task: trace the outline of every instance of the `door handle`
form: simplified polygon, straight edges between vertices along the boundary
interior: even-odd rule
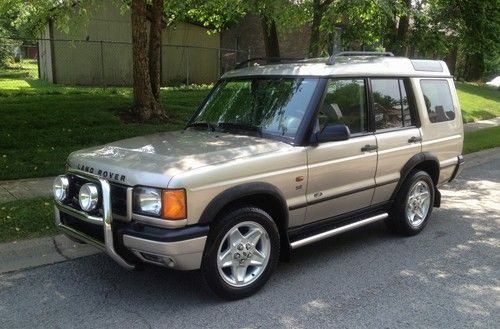
[[[421,139],[423,138],[419,137],[412,136],[408,141],[408,143],[415,143],[420,142],[423,140]]]
[[[374,151],[378,149],[378,146],[376,145],[370,145],[368,144],[361,148],[362,153],[363,152],[367,152]]]

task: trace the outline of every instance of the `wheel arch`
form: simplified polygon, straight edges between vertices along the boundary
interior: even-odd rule
[[[400,174],[400,178],[398,183],[391,197],[391,200],[394,200],[404,182],[413,171],[417,170],[421,170],[427,172],[431,178],[434,184],[435,195],[434,204],[435,208],[440,206],[441,199],[439,190],[437,188],[440,172],[440,167],[438,158],[430,152],[422,152],[415,155],[408,160],[405,164],[401,170]]]
[[[230,188],[218,194],[205,208],[199,220],[199,224],[211,224],[224,214],[241,205],[251,205],[260,208],[269,213],[277,225],[280,236],[282,256],[287,259],[289,255],[289,242],[287,230],[289,221],[289,216],[287,202],[282,192],[275,186],[271,184],[263,182],[254,182],[238,185]]]

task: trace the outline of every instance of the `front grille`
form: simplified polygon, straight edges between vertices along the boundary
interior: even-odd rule
[[[63,212],[60,212],[60,219],[62,224],[93,238],[98,241],[104,243],[104,233],[103,226],[101,225],[88,223]]]
[[[110,182],[111,205],[113,214],[125,217],[127,214],[127,186]],[[77,210],[82,211],[82,210],[79,204],[78,197],[81,186],[92,181],[86,179],[80,176],[72,174],[68,174],[69,186],[67,200],[65,204]],[[100,196],[97,208],[91,215],[100,216],[102,215],[102,191],[100,185],[96,184],[99,190],[99,194]]]

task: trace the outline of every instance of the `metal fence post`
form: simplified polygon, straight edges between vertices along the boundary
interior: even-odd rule
[[[188,47],[186,47],[187,51],[186,62],[186,85],[189,86],[189,77],[190,65],[190,61],[189,57],[190,51],[189,52],[190,48]]]
[[[103,41],[100,41],[100,47],[101,71],[101,81],[103,89],[104,90],[106,90],[106,86],[104,74],[104,63],[103,46]]]
[[[221,75],[221,50],[222,49],[218,48],[217,66],[217,80]]]

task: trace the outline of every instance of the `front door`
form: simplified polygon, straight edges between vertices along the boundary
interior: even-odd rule
[[[309,176],[306,195],[307,203],[306,217],[305,224],[342,214],[369,206],[373,195],[375,183],[374,179],[377,159],[375,136],[368,131],[367,91],[364,79],[329,79],[326,95],[317,117],[315,131],[319,131],[326,123],[343,123],[349,127],[351,134],[351,138],[345,141],[327,142],[307,147]]]

